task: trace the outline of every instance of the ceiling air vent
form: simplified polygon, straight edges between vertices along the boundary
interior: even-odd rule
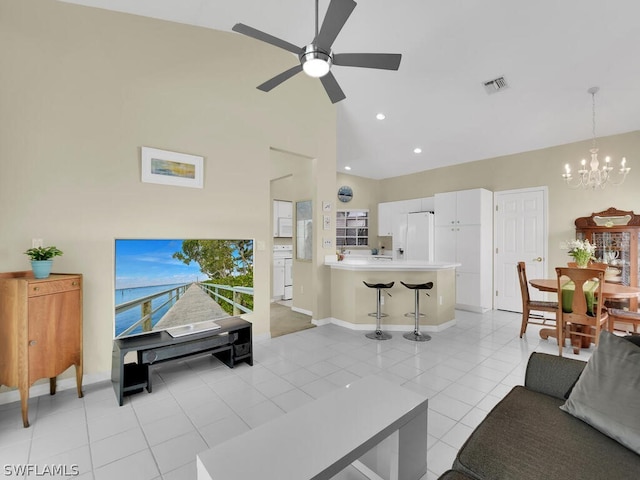
[[[484,82],[483,84],[487,94],[493,94],[508,88],[508,85],[504,77],[499,77],[489,81]]]

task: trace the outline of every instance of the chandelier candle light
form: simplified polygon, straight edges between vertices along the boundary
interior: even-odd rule
[[[588,90],[592,97],[592,130],[593,136],[592,141],[590,169],[587,169],[586,159],[582,159],[580,168],[578,174],[577,182],[571,183],[573,178],[569,164],[565,164],[565,172],[562,176],[569,187],[573,188],[577,188],[581,187],[594,189],[599,188],[604,189],[607,184],[620,185],[624,180],[630,169],[626,164],[626,158],[622,158],[619,171],[620,181],[614,183],[610,174],[613,168],[610,164],[611,160],[609,156],[605,157],[605,165],[599,169],[598,152],[596,145],[595,102],[595,94],[599,91],[599,87],[593,87]]]

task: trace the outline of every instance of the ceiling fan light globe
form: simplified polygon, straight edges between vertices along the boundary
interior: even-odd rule
[[[302,64],[304,72],[309,76],[315,78],[319,78],[329,73],[332,63],[332,58],[330,54],[319,49],[313,44],[305,46],[304,52],[300,56],[300,60]]]
[[[305,73],[309,76],[314,78],[318,78],[322,77],[328,73],[330,69],[330,65],[324,60],[317,58],[308,60],[303,64],[303,69]]]

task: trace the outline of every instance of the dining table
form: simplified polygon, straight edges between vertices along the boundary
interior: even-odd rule
[[[602,289],[602,294],[605,300],[610,299],[618,299],[616,300],[640,297],[640,287],[629,286],[611,282],[604,282]],[[529,284],[533,287],[543,292],[553,292],[557,293],[558,285],[558,278],[553,278],[551,279],[533,279],[529,280]],[[556,337],[556,328],[542,328],[539,333],[541,338],[546,339],[549,337]],[[587,348],[590,345],[583,345],[583,348]]]

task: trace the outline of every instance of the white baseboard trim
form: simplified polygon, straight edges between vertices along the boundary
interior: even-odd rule
[[[325,319],[315,320],[317,319],[312,319],[311,323],[317,326],[321,326],[330,324],[332,323],[331,318],[323,318]]]
[[[313,312],[308,310],[293,306],[291,308],[292,312],[293,311],[310,316],[314,315],[313,314]]]
[[[110,381],[111,377],[111,371],[93,374],[83,375],[82,383],[83,388],[89,385],[106,381]],[[47,382],[33,385],[29,390],[29,398],[32,398],[50,394],[50,388],[48,380]],[[0,393],[0,405],[20,401],[19,389],[12,390]],[[58,379],[56,386],[56,392],[71,389],[76,390],[76,381],[75,376],[61,379]]]
[[[436,332],[440,332],[445,330],[457,324],[457,320],[455,318],[453,319],[440,325],[436,325],[430,326],[431,325],[421,326],[420,329],[422,330]]]
[[[481,306],[473,305],[460,304],[456,304],[455,309],[457,310],[461,310],[468,311],[476,313],[485,313],[492,309],[490,308],[485,307]]]
[[[364,331],[375,330],[376,326],[375,323],[371,324],[355,324],[332,317],[319,320],[312,320],[312,323],[318,326],[330,324],[334,324],[351,330]],[[439,325],[420,325],[420,331],[425,332],[439,332],[456,325],[457,321],[456,318]],[[404,325],[393,324],[385,325],[384,323],[381,325],[383,330],[390,331],[413,331],[414,325],[413,323]]]

